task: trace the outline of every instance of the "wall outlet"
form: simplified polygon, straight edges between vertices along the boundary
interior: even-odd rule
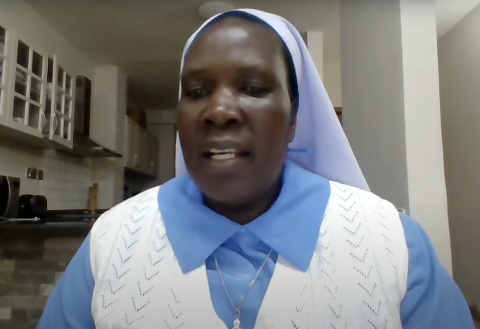
[[[31,179],[37,179],[37,169],[33,168],[27,168],[26,171],[26,178]]]
[[[38,180],[43,180],[44,176],[44,174],[43,170],[38,170],[37,177]]]

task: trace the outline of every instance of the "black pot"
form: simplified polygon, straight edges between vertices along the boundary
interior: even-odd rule
[[[19,212],[18,214],[19,218],[36,218],[34,217],[42,218],[46,215],[47,209],[47,200],[45,196],[41,195],[21,195],[19,198]]]

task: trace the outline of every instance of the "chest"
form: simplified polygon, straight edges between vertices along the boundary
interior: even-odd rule
[[[386,252],[382,252],[386,247],[371,237],[377,228],[366,224],[363,216],[355,204],[345,201],[327,208],[320,230],[320,237],[309,268],[306,272],[299,271],[280,256],[258,314],[254,329],[279,328],[401,328],[398,309],[402,298],[397,292],[398,280],[397,270]],[[92,302],[92,311],[98,329],[199,328],[226,328],[224,324],[217,315],[213,306],[205,265],[185,275],[182,273],[169,242],[159,212],[150,214],[151,220],[148,226],[132,218],[121,225],[114,239],[104,239],[99,247],[109,256],[100,262]],[[386,216],[379,212],[379,220]]]

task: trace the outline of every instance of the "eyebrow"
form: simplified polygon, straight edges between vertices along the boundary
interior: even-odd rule
[[[244,75],[248,75],[259,74],[270,77],[274,75],[262,65],[256,65],[252,65],[244,66],[237,68],[236,72]],[[208,74],[208,69],[191,67],[193,68],[188,68],[183,70],[181,74],[181,78],[192,77],[202,77]]]

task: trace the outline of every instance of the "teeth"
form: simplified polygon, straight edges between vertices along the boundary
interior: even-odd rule
[[[223,153],[221,154],[213,154],[211,157],[212,159],[217,160],[225,160],[232,159],[236,157],[235,153]]]
[[[234,153],[232,154],[236,153],[236,150],[234,149],[218,149],[212,148],[210,151],[210,153],[217,154],[221,154]]]

